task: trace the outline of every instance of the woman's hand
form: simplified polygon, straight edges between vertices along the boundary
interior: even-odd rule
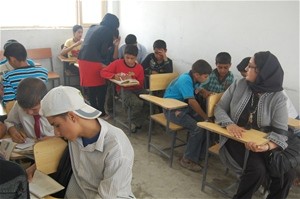
[[[270,141],[270,142],[267,143],[262,145],[257,145],[256,143],[252,142],[245,143],[245,148],[254,152],[265,152],[273,149],[279,146],[274,143]]]
[[[226,127],[227,131],[232,135],[235,137],[240,138],[242,138],[242,133],[246,130],[242,128],[235,124],[231,124],[227,126]]]

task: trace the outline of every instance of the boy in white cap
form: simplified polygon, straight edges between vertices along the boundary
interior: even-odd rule
[[[66,198],[134,198],[131,188],[132,171],[134,156],[134,151],[128,138],[122,130],[114,126],[99,118],[101,112],[86,104],[79,90],[73,87],[59,86],[49,91],[43,99],[41,103],[41,109],[43,114],[54,128],[55,134],[65,138],[69,141],[69,148],[73,173],[66,192]]]

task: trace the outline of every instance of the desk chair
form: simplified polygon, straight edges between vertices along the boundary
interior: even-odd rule
[[[186,141],[180,139],[177,135],[179,131],[185,129],[181,126],[170,122],[169,118],[170,111],[174,109],[182,108],[187,106],[187,104],[178,100],[172,99],[168,99],[155,96],[153,94],[154,91],[162,91],[166,89],[170,82],[178,76],[178,73],[166,73],[162,74],[154,74],[150,75],[149,80],[149,95],[140,95],[141,98],[147,100],[150,104],[150,119],[148,135],[148,152],[152,147],[157,150],[163,155],[169,159],[169,166],[172,167],[174,153],[174,149],[182,146],[186,145]],[[157,145],[152,142],[152,130],[153,122],[156,122],[165,127],[165,133],[171,136],[171,141],[169,147],[165,147]],[[164,113],[153,114],[153,104],[157,105],[157,106],[161,107],[167,111],[168,117],[165,117]],[[180,140],[181,144],[176,145],[176,140]],[[170,152],[165,152],[170,149]]]
[[[8,102],[5,104],[5,110],[7,116],[14,105],[16,101],[17,100],[13,100]]]
[[[54,69],[52,57],[52,53],[51,48],[37,48],[35,49],[27,49],[27,54],[28,58],[35,60],[48,60],[50,65],[50,71],[48,71],[48,78],[51,82],[52,80],[52,87],[54,87],[55,86],[54,81],[57,80],[59,86],[60,84],[60,75],[56,72],[54,72]]]
[[[34,146],[34,149],[33,149],[36,166],[37,169],[42,172],[46,174],[51,174],[57,171],[57,168],[61,158],[64,151],[67,146],[67,143],[62,138],[54,137],[55,138],[51,138],[41,141],[37,142]]]
[[[79,78],[79,74],[75,74],[71,72],[71,71],[67,69],[69,64],[71,63],[64,61],[62,61],[63,65],[63,72],[64,84],[65,86],[70,85],[71,85],[70,82],[71,82],[71,78]],[[57,57],[61,60],[64,60],[62,59],[67,58],[67,55],[60,55]],[[64,47],[64,44],[61,45],[61,51]]]

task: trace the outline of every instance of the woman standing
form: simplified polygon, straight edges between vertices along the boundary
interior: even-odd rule
[[[270,140],[267,144],[261,145],[251,142],[244,144],[238,142],[224,137],[220,137],[220,158],[229,168],[233,169],[240,174],[240,181],[237,192],[233,198],[251,198],[255,192],[266,179],[268,175],[271,180],[269,191],[268,199],[279,198],[285,198],[287,197],[294,178],[294,170],[287,171],[282,179],[270,176],[266,167],[265,158],[269,151],[279,147],[283,149],[287,148],[287,137],[279,134],[287,132],[288,128],[287,124],[288,120],[288,114],[286,104],[286,98],[282,91],[282,86],[284,73],[278,60],[274,55],[268,52],[258,52],[251,58],[246,69],[247,73],[246,78],[234,82],[227,90],[216,107],[215,112],[216,122],[227,129],[229,133],[236,137],[242,137],[245,130],[251,128],[259,130],[267,127],[272,130],[267,138]],[[245,148],[250,150],[245,170],[241,172],[244,160]]]
[[[92,107],[101,111],[102,112],[101,116],[105,116],[104,103],[105,103],[106,89],[105,79],[100,76],[101,69],[107,65],[104,64],[110,55],[110,49],[114,46],[113,42],[114,36],[118,30],[119,24],[119,20],[114,14],[107,13],[104,17],[100,25],[95,25],[91,26],[87,32],[78,57],[79,68],[80,78],[80,83],[82,87],[86,87],[89,101]]]

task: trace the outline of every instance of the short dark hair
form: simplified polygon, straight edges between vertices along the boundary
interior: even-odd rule
[[[126,45],[124,53],[124,55],[127,54],[135,56],[139,55],[138,54],[138,49],[136,45],[128,44],[130,45]]]
[[[8,57],[13,57],[17,59],[19,61],[25,61],[27,57],[27,52],[25,48],[22,44],[15,42],[17,43],[12,43],[5,47],[4,56],[9,60],[11,59]]]
[[[73,28],[73,32],[74,34],[77,30],[82,29],[83,31],[83,27],[80,25],[74,25]]]
[[[247,57],[243,59],[237,66],[237,70],[240,72],[246,72],[245,68],[247,67],[251,58],[252,57]]]
[[[162,49],[166,50],[167,48],[166,42],[162,40],[156,40],[153,45],[153,49],[158,48],[158,49]]]
[[[17,92],[16,99],[20,107],[28,109],[33,107],[39,104],[42,99],[46,94],[47,93],[47,89],[46,84],[41,80],[42,79],[29,77],[30,78],[23,79],[19,84],[17,88]]]
[[[18,43],[18,41],[14,39],[9,39],[11,40],[7,40],[3,47],[3,48],[5,52],[6,47],[13,43]]]
[[[210,74],[212,72],[212,68],[208,62],[204,60],[200,59],[201,60],[197,60],[192,66],[192,73],[199,73],[201,75],[206,74]]]
[[[216,64],[231,64],[231,57],[229,53],[225,52],[221,52],[219,53],[218,53],[215,60],[216,62]]]
[[[125,39],[125,43],[128,44],[136,44],[137,43],[137,39],[135,35],[131,34],[128,34]]]

